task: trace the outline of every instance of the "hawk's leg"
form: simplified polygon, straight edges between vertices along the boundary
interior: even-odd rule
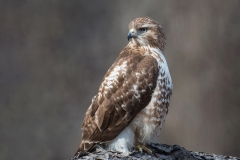
[[[150,154],[152,154],[152,151],[143,144],[139,142],[137,138],[135,136],[135,146],[141,153],[143,150]]]

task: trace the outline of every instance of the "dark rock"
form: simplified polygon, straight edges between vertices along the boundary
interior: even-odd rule
[[[148,148],[152,150],[154,154],[149,154],[145,152],[143,152],[135,151],[128,155],[116,152],[104,150],[102,147],[98,147],[93,151],[90,153],[85,154],[81,155],[77,158],[73,158],[70,160],[240,160],[240,158],[229,156],[225,156],[212,154],[208,154],[201,152],[195,152],[189,151],[184,148],[177,145],[170,145],[164,144],[152,143],[148,145]]]

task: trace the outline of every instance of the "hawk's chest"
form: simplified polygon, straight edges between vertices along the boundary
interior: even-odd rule
[[[152,95],[152,97],[149,103],[134,119],[132,123],[133,124],[135,125],[135,129],[138,133],[138,137],[140,141],[147,142],[151,139],[152,135],[154,134],[158,135],[167,114],[169,105],[170,97],[172,90],[172,82],[167,63],[165,58],[161,51],[156,49],[152,49],[150,52],[153,57],[155,58],[158,63],[159,70],[158,77],[156,83],[156,87]]]

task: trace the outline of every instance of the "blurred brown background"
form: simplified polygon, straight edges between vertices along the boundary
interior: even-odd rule
[[[127,43],[128,24],[132,19],[142,16],[148,16],[161,23],[167,38],[167,44],[165,53],[171,73],[174,85],[173,94],[170,105],[170,110],[163,128],[160,139],[160,143],[177,144],[189,150],[236,156],[240,157],[240,41],[240,1],[236,0],[226,1],[213,0],[195,1],[197,0],[141,1],[136,0],[128,1],[72,1],[60,0],[56,1],[8,0],[1,0],[0,5],[0,152],[0,159],[42,159],[53,160],[70,158],[78,147],[81,137],[80,127],[86,110],[90,104],[92,98],[96,93],[103,77],[107,70],[112,64],[122,49]]]

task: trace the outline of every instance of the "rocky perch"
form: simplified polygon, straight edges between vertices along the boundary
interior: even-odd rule
[[[164,144],[152,143],[147,147],[153,151],[153,154],[149,154],[145,152],[134,151],[129,155],[125,155],[117,152],[107,151],[103,149],[100,147],[98,147],[91,152],[89,153],[82,154],[77,158],[73,158],[70,160],[240,160],[240,158],[229,156],[225,156],[212,154],[208,154],[201,152],[197,152],[189,151],[184,148],[177,145],[172,145],[174,146]]]

